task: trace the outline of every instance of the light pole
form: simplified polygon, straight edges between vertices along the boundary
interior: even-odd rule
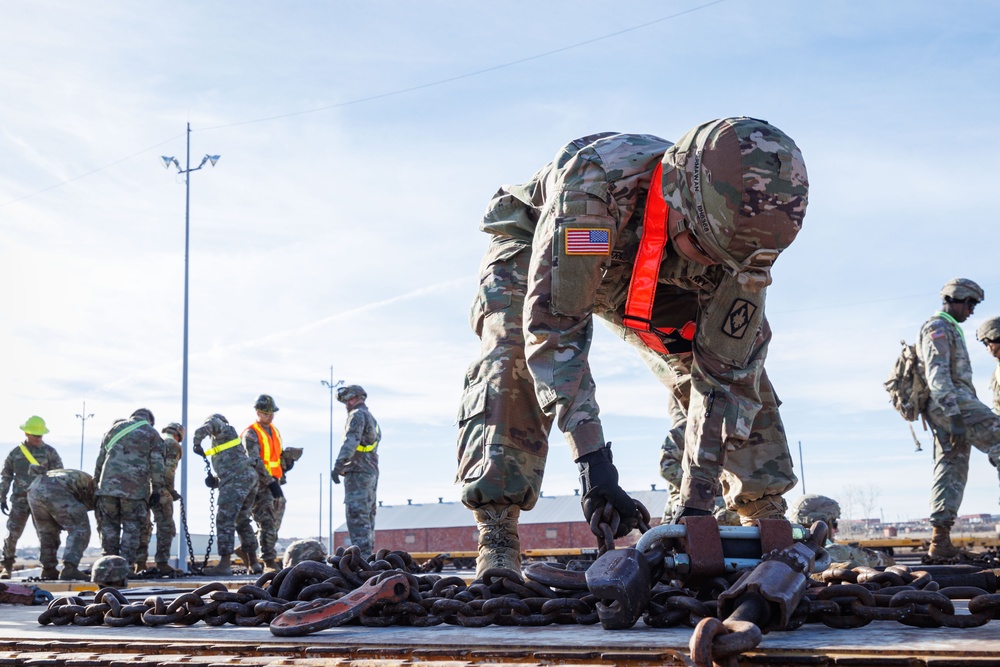
[[[205,155],[197,167],[191,169],[191,159],[190,140],[191,132],[190,123],[187,123],[186,136],[186,161],[184,170],[173,156],[160,156],[165,168],[169,169],[171,164],[175,166],[178,174],[185,174],[185,232],[183,342],[182,381],[182,422],[184,437],[182,443],[182,457],[186,463],[181,468],[181,492],[182,502],[186,503],[187,499],[188,458],[187,453],[188,424],[187,413],[188,404],[189,306],[190,190],[190,173],[202,169],[207,161],[214,167],[221,155]],[[191,538],[186,534],[178,542],[178,559],[179,569],[186,571],[186,562],[181,553],[181,545]],[[187,532],[187,525],[183,529]]]
[[[331,365],[330,370],[330,380],[321,380],[321,384],[329,388],[330,398],[330,439],[329,443],[330,451],[330,470],[332,474],[334,464],[333,433],[333,420],[334,390],[344,383],[342,379],[334,383],[333,378],[333,368]],[[329,479],[328,509],[329,533],[328,551],[331,556],[334,552],[334,540],[332,511],[333,503],[333,484],[332,475]]]
[[[94,417],[94,413],[86,414],[86,404],[84,400],[83,405],[82,413],[76,415],[77,418],[81,419],[81,443],[80,466],[79,470],[83,470],[84,450],[85,423],[87,419]]]

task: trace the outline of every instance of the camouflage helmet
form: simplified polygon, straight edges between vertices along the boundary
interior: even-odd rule
[[[350,399],[360,396],[363,400],[367,398],[367,394],[361,386],[357,385],[349,385],[338,389],[337,400],[342,403],[346,403]]]
[[[690,130],[664,154],[662,164],[662,187],[664,200],[672,209],[683,216],[682,227],[688,229],[709,257],[719,263],[747,289],[758,291],[771,283],[770,269],[779,254],[790,245],[802,226],[808,199],[808,179],[801,152],[793,140],[767,122],[747,117],[732,117],[704,123]]]
[[[303,539],[296,541],[289,545],[285,551],[283,558],[283,567],[287,568],[307,560],[321,562],[325,562],[327,554],[326,550],[322,543],[313,539]]]
[[[789,511],[790,521],[806,526],[810,526],[817,521],[823,521],[833,528],[841,513],[840,506],[836,501],[826,496],[814,494],[805,494],[793,502]]]
[[[132,413],[130,417],[132,419],[139,419],[147,421],[151,426],[155,424],[155,419],[152,412],[146,408],[139,408]]]
[[[130,569],[127,561],[123,557],[116,555],[106,555],[98,559],[94,564],[91,571],[91,581],[94,583],[110,586],[122,587],[126,585],[126,580]]]
[[[994,317],[982,323],[978,328],[976,334],[977,340],[982,341],[1000,341],[1000,317]]]
[[[169,433],[175,436],[175,439],[182,440],[184,436],[184,428],[182,424],[175,422],[171,422],[161,429],[161,433]]]
[[[942,297],[958,301],[968,299],[973,299],[978,302],[984,301],[984,291],[978,284],[971,280],[963,278],[956,278],[947,282],[942,288],[940,293]]]
[[[223,415],[219,413],[214,413],[207,418],[205,422],[210,422],[218,420],[226,424],[229,424],[228,419]]]
[[[255,410],[267,413],[276,413],[279,409],[276,405],[273,398],[270,395],[262,394],[257,399],[254,405]]]

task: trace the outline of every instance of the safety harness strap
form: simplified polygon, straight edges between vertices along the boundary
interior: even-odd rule
[[[120,440],[133,431],[145,425],[149,425],[149,422],[145,420],[140,420],[137,422],[133,423],[117,432],[105,445],[105,452],[110,451],[113,446]]]
[[[659,334],[677,335],[689,342],[694,339],[696,325],[694,321],[687,322],[680,328],[654,328],[651,321],[661,262],[669,237],[666,223],[667,207],[662,192],[662,161],[654,169],[646,201],[641,238],[630,282],[623,321],[626,326],[633,330],[648,347],[659,353],[669,353]]]
[[[965,335],[963,330],[959,323],[954,317],[947,313],[942,311],[938,311],[934,313],[952,324],[953,324],[964,341]]]
[[[38,461],[34,458],[29,449],[23,444],[21,444],[20,449],[22,453],[31,465],[39,465]]]
[[[211,448],[205,451],[205,456],[213,456],[217,454],[241,444],[241,440],[237,438]]]
[[[376,438],[375,441],[368,445],[359,444],[356,449],[357,451],[362,452],[370,452],[376,449],[380,441],[381,436],[380,427],[376,424],[375,430],[376,434]]]

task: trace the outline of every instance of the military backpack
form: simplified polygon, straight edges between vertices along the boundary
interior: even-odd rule
[[[930,394],[924,375],[919,366],[915,345],[908,345],[905,340],[901,340],[902,349],[893,369],[884,385],[890,396],[890,401],[895,409],[899,412],[904,419],[910,422],[916,421],[926,409]]]

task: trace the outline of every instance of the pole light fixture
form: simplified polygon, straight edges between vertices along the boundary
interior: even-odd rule
[[[330,396],[330,407],[329,416],[330,420],[329,429],[329,444],[330,466],[331,475],[328,481],[329,487],[328,499],[329,503],[328,508],[328,520],[329,532],[328,553],[332,555],[334,552],[333,509],[333,488],[332,473],[334,465],[333,430],[334,390],[344,384],[344,380],[340,380],[335,383],[333,379],[333,368],[331,365],[330,370],[330,380],[321,380],[321,384],[329,388]]]
[[[94,413],[86,413],[86,403],[84,400],[83,405],[82,413],[76,414],[76,418],[81,419],[81,442],[80,465],[80,470],[84,470],[84,448],[85,426],[86,420],[94,417]]]

